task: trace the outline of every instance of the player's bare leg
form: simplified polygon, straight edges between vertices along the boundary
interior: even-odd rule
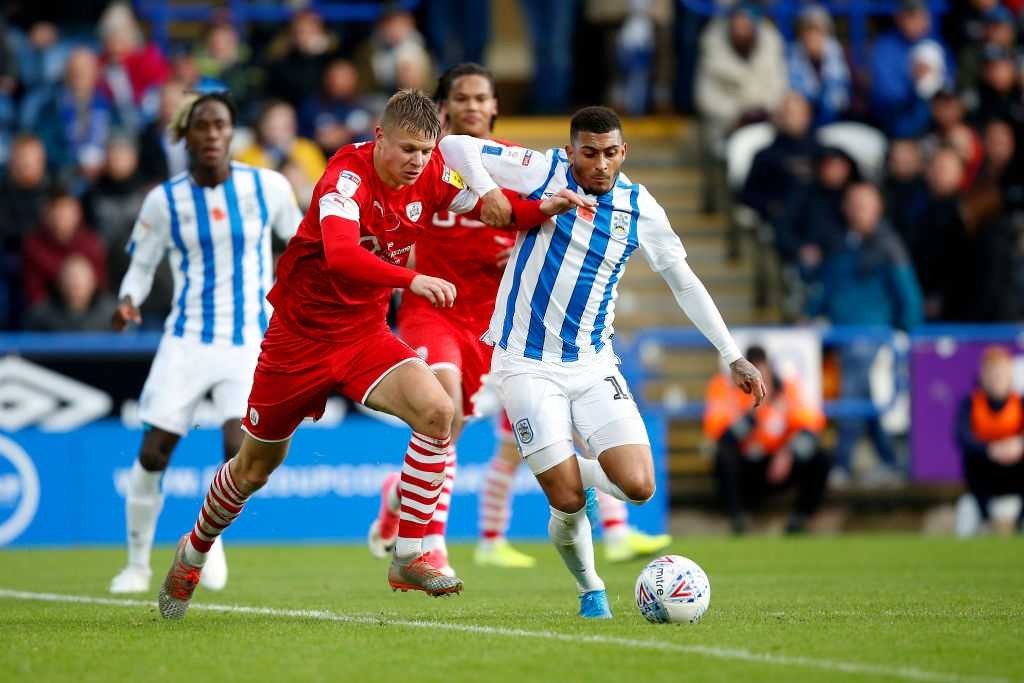
[[[182,537],[177,547],[174,559],[159,592],[159,606],[163,618],[181,619],[186,613],[213,543],[239,515],[246,501],[267,482],[270,475],[283,461],[287,453],[291,438],[275,442],[260,441],[245,433],[239,453],[220,468],[214,478],[192,532]]]
[[[445,478],[445,465],[450,445],[450,431],[454,409],[451,400],[431,370],[422,361],[414,360],[400,365],[384,376],[368,395],[365,402],[367,406],[399,417],[412,427],[413,433],[405,456],[400,483],[400,507],[398,535],[389,569],[389,585],[396,590],[420,590],[434,596],[461,592],[463,585],[461,580],[443,575],[424,553],[422,539],[440,497]]]

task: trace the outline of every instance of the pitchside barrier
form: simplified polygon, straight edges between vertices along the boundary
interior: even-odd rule
[[[127,477],[142,440],[142,427],[136,416],[136,403],[160,334],[131,335],[99,334],[73,335],[8,334],[0,336],[0,545],[22,546],[124,543],[124,499]],[[383,478],[400,467],[410,437],[410,429],[392,419],[363,413],[340,397],[331,398],[325,417],[318,423],[306,422],[298,428],[287,460],[248,504],[226,537],[231,542],[362,542],[378,510]],[[195,428],[181,440],[162,482],[165,500],[155,536],[158,543],[171,543],[192,526],[213,475],[222,460],[221,431],[211,405],[205,402],[197,412]],[[496,445],[492,419],[482,419],[468,426],[458,444],[458,467],[450,512],[449,535],[454,541],[476,539],[479,501],[487,465]],[[546,539],[549,508],[530,471],[523,465],[516,473],[510,538]],[[668,529],[667,486],[661,485],[654,500],[630,511],[632,523],[651,532]],[[655,417],[648,425],[656,451],[658,482],[667,482],[661,421]]]
[[[126,479],[143,437],[135,405],[159,339],[159,333],[66,335],[10,334],[0,335],[0,545],[114,544],[124,541],[124,495]],[[981,352],[992,343],[1002,344],[1015,355],[1015,386],[1024,390],[1024,326],[926,326],[909,336],[882,328],[741,328],[733,331],[742,349],[755,342],[765,346],[781,372],[798,374],[814,394],[822,392],[822,350],[855,343],[876,343],[880,349],[872,370],[872,400],[823,400],[828,417],[881,414],[886,429],[909,436],[912,480],[923,482],[958,482],[963,478],[952,432],[957,404],[972,388]],[[410,429],[333,397],[322,421],[299,426],[288,458],[229,531],[232,542],[361,542],[378,508],[381,482],[401,465]],[[669,390],[652,397],[650,385],[671,386],[673,379],[664,360],[670,351],[710,350],[706,340],[692,328],[648,329],[616,344],[624,372],[650,431],[659,486],[656,498],[643,507],[630,507],[631,523],[649,532],[668,529],[667,428],[671,418],[699,418],[703,408],[699,395],[689,398]],[[220,429],[209,403],[198,409],[194,428],[180,443],[163,481],[165,504],[157,530],[157,542],[170,543],[191,526],[221,456]],[[492,420],[483,419],[469,425],[458,445],[458,467],[448,528],[453,540],[471,540],[476,536],[479,498],[487,462],[496,448]],[[549,507],[527,468],[521,466],[514,482],[515,499],[510,537],[545,539]]]

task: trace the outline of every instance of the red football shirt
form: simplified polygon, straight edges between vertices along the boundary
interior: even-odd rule
[[[331,159],[315,189],[309,209],[278,263],[276,283],[267,297],[284,323],[296,331],[318,339],[343,339],[363,333],[369,327],[384,325],[392,288],[345,279],[331,274],[325,256],[321,217],[327,215],[350,217],[359,223],[360,245],[388,263],[405,266],[413,244],[430,223],[430,219],[436,212],[448,210],[464,187],[458,177],[445,167],[439,154],[432,154],[423,172],[413,185],[391,190],[379,179],[373,164],[374,142],[344,146]],[[477,199],[467,190],[468,209]]]
[[[453,307],[436,310],[442,314],[454,316],[478,329],[481,335],[486,331],[493,309],[503,270],[496,265],[497,254],[505,248],[494,238],[500,238],[510,245],[516,234],[504,230],[493,228],[473,219],[445,210],[431,215],[432,230],[426,230],[416,243],[416,272],[444,279],[454,284],[458,293]],[[433,308],[429,302],[421,297],[411,296],[403,298],[402,307],[410,307],[403,314],[413,313],[420,306]],[[496,139],[499,144],[512,147],[516,144]]]

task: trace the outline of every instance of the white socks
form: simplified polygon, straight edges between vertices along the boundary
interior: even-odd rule
[[[163,472],[150,472],[144,469],[136,458],[131,469],[126,497],[126,513],[128,540],[128,565],[149,571],[151,551],[157,520],[163,505],[163,497],[160,490],[160,484]]]
[[[621,490],[618,486],[611,481],[601,466],[598,460],[577,456],[577,460],[582,478],[582,484],[584,488],[595,488],[606,493],[619,500],[628,502],[632,502]]]
[[[580,593],[605,589],[604,583],[596,573],[591,529],[585,507],[574,513],[566,513],[550,507],[549,536],[566,566],[574,576]]]

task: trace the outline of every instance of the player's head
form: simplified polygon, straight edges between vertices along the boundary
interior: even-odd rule
[[[176,142],[184,138],[192,167],[203,167],[212,169],[229,163],[229,150],[237,117],[237,108],[232,98],[225,92],[214,92],[206,93],[188,92],[181,99],[168,125],[172,140]]]
[[[446,133],[469,135],[478,138],[489,138],[498,115],[498,98],[496,82],[493,73],[487,68],[476,63],[466,62],[451,67],[440,77],[434,98],[438,105],[441,119]]]
[[[602,106],[591,106],[579,110],[573,117],[570,124],[570,144],[565,147],[572,169],[572,175],[581,188],[588,194],[601,195],[606,193],[613,187],[628,149],[623,139],[621,120],[612,109]]]
[[[986,348],[982,354],[980,367],[979,382],[982,388],[989,397],[998,400],[1004,400],[1012,390],[1014,377],[1013,358],[1010,352],[1003,346],[994,345]]]
[[[374,152],[375,167],[383,182],[393,189],[414,183],[425,167],[436,144],[436,140],[440,132],[440,124],[434,102],[424,91],[413,89],[404,89],[399,91],[388,100],[376,131],[377,146]]]

